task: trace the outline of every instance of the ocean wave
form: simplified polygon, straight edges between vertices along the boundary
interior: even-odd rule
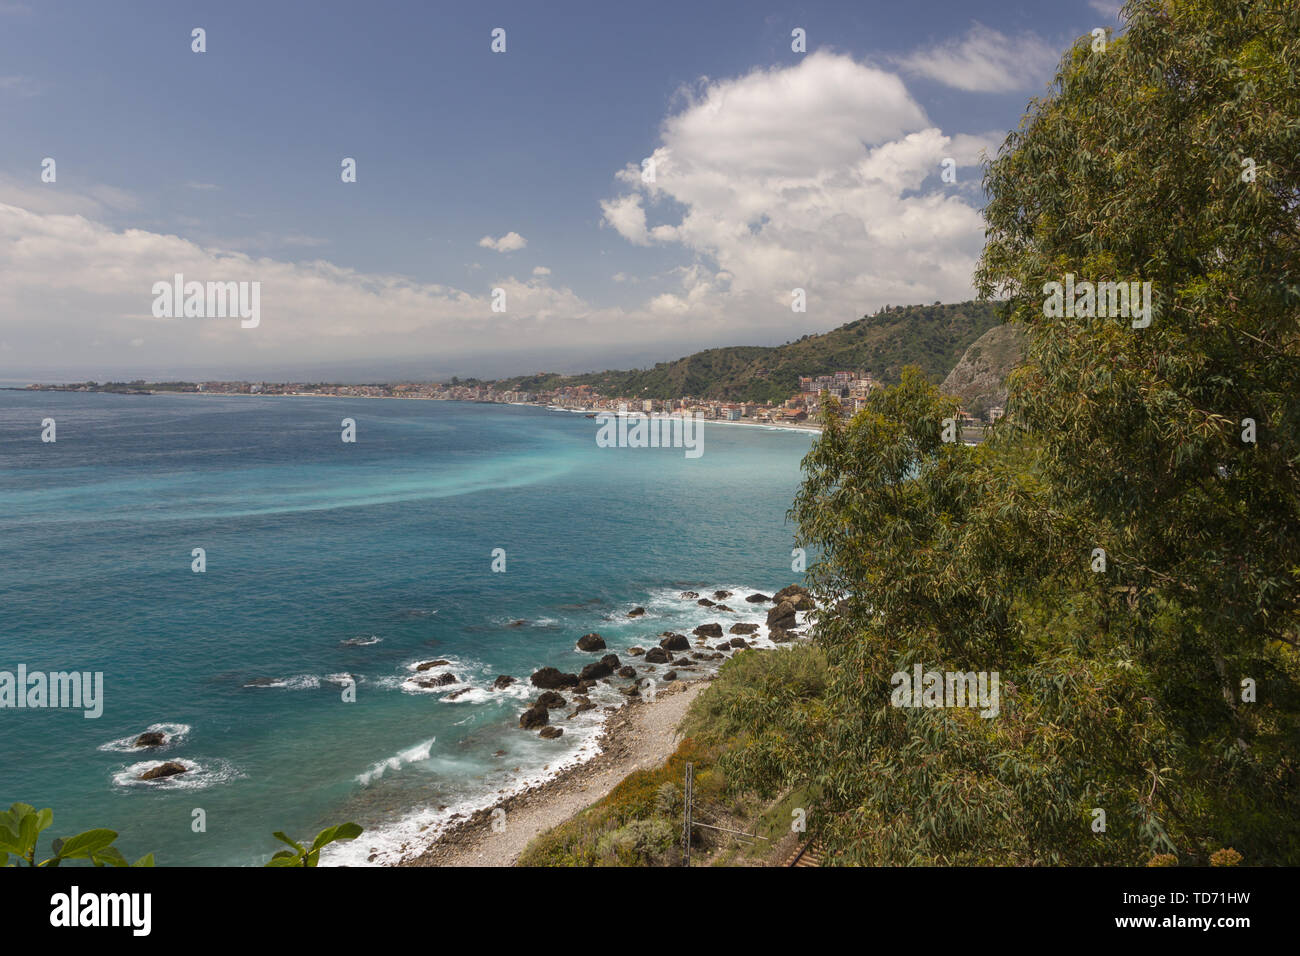
[[[368,770],[358,775],[356,779],[359,784],[366,786],[382,777],[389,770],[397,770],[406,765],[430,759],[431,748],[436,741],[435,737],[415,745],[376,763]]]
[[[167,749],[186,738],[192,730],[190,725],[179,723],[156,723],[148,726],[144,730],[100,745],[97,749],[100,751],[111,752],[150,753]],[[135,740],[143,733],[163,733],[166,739],[163,744],[151,747],[136,747]]]
[[[339,642],[341,646],[350,647],[358,647],[371,646],[381,642],[383,638],[373,635],[359,636],[343,640]]]
[[[244,684],[245,688],[264,688],[298,690],[319,688],[322,680],[318,675],[305,674],[282,678],[259,678]]]

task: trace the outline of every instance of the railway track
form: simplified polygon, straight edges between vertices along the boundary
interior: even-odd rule
[[[786,864],[787,867],[821,867],[822,849],[820,842],[811,839],[798,848],[791,856]]]

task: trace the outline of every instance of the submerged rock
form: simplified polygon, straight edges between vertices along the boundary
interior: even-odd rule
[[[628,618],[633,618],[641,616],[645,614],[646,612],[645,608],[641,607],[636,607],[627,614]]]
[[[150,768],[139,775],[140,780],[150,780],[163,778],[186,773],[190,769],[179,763],[172,761],[167,761]]]
[[[420,663],[416,666],[415,670],[418,672],[423,672],[437,666],[447,666],[450,662],[445,659],[439,659]]]

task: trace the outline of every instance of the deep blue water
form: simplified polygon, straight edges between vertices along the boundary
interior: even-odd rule
[[[72,710],[0,709],[0,805],[18,800],[55,809],[55,824],[44,839],[99,825],[114,828],[129,858],[153,850],[160,864],[260,864],[276,849],[271,830],[301,835],[349,817],[368,830],[334,862],[384,861],[461,810],[590,751],[601,710],[564,720],[565,736],[548,742],[515,726],[529,689],[491,690],[497,673],[523,678],[544,663],[574,671],[594,658],[573,649],[578,635],[598,630],[615,653],[706,621],[762,621],[763,609],[740,600],[751,588],[770,592],[799,578],[790,569],[793,529],[785,521],[810,435],[719,424],[705,425],[703,457],[688,461],[681,449],[597,448],[592,419],[543,409],[421,401],[193,396],[126,396],[0,391],[0,671],[103,671],[105,710],[97,720]],[[406,684],[415,662],[446,658],[459,683],[434,693]],[[677,597],[682,588],[738,590],[734,615],[713,614]],[[192,771],[154,784],[134,780],[142,765],[163,759],[186,761]],[[162,751],[140,754],[129,739],[156,724],[177,735]],[[356,702],[343,702],[339,674],[356,676]],[[357,443],[339,440],[344,416],[357,421]],[[42,443],[40,422],[57,421],[57,443]],[[191,550],[206,549],[206,572],[193,573]],[[491,571],[494,548],[506,549],[506,573]],[[206,815],[206,832],[194,832],[195,809]],[[636,604],[650,611],[644,619],[625,617]],[[355,647],[340,642],[373,636],[381,640]]]

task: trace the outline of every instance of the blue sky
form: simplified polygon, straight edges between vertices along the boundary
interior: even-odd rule
[[[979,242],[978,148],[993,148],[1050,79],[1055,60],[1075,37],[1116,23],[1110,2],[710,3],[73,3],[0,1],[0,376],[97,374],[425,376],[635,365],[722,343],[770,344],[837,326],[885,303],[965,298]],[[181,270],[191,279],[261,281],[263,321],[251,330],[225,319],[158,319],[150,314],[152,284]],[[958,183],[941,183],[939,158],[956,157]],[[654,155],[658,182],[647,187],[634,172]],[[808,312],[791,313],[790,289],[808,289]],[[357,183],[340,182],[342,158],[357,159]],[[491,289],[508,291],[506,313],[490,312]],[[793,28],[807,30],[807,54],[791,51]],[[506,52],[490,52],[491,30],[506,29]],[[43,158],[56,159],[57,182],[40,181]],[[191,51],[192,28],[205,28],[207,52]],[[515,234],[497,250],[479,243]]]

